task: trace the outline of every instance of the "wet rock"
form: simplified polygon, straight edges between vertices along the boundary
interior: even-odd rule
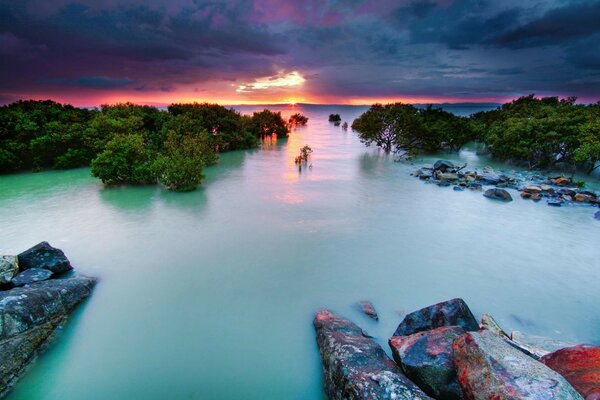
[[[530,197],[530,199],[534,201],[538,201],[541,200],[542,197],[541,194],[537,193],[532,193]]]
[[[437,184],[438,186],[443,187],[447,187],[451,185],[451,183],[445,180],[440,180]]]
[[[412,335],[399,337],[392,337],[389,342],[395,361],[400,365],[404,373],[426,393],[435,398],[451,400],[463,400],[462,390],[458,382],[453,361],[452,342],[465,332],[464,328],[456,326],[449,326],[421,332]]]
[[[580,345],[570,347],[561,349],[549,354],[545,355],[541,360],[544,364],[560,374],[587,400],[595,400],[600,399],[600,346]]]
[[[438,175],[439,179],[445,180],[451,182],[456,181],[460,178],[459,177],[457,174],[453,173],[445,172],[447,173],[442,173]]]
[[[600,211],[599,211],[595,213],[594,217],[596,220],[600,220]]]
[[[571,189],[565,188],[561,188],[557,190],[556,193],[557,194],[561,196],[568,195],[566,196],[574,197],[577,193],[576,191]]]
[[[455,191],[464,191],[465,187],[461,186],[454,186],[453,189]]]
[[[497,188],[492,188],[490,189],[489,189],[484,192],[484,196],[491,199],[502,201],[512,201],[512,197],[511,196],[506,190]]]
[[[571,185],[571,180],[563,177],[559,177],[554,180],[554,184],[558,186],[567,186]]]
[[[389,359],[382,348],[372,339],[365,334],[360,327],[349,321],[334,314],[328,310],[320,310],[316,315],[313,322],[317,335],[317,342],[321,356],[324,374],[325,390],[330,400],[387,399],[410,400],[431,399],[407,378],[403,374],[393,361]]]
[[[20,273],[12,279],[12,285],[17,286],[22,286],[31,284],[35,282],[47,280],[53,275],[52,271],[46,269],[36,268],[30,268]]]
[[[465,302],[461,298],[456,298],[447,301],[432,305],[406,315],[395,331],[394,336],[405,336],[424,331],[446,326],[460,326],[464,328],[468,331],[477,331],[479,326],[471,311]]]
[[[573,197],[569,195],[565,195],[567,194],[561,196],[563,200],[568,202],[573,201]]]
[[[571,343],[541,336],[531,335],[526,334],[519,331],[513,331],[510,337],[511,343],[527,354],[539,360],[543,356],[559,349],[575,345]]]
[[[541,184],[543,185],[540,185],[542,192],[553,193],[555,189],[550,186],[545,184]]]
[[[0,285],[4,285],[9,283],[18,272],[19,269],[18,264],[18,258],[15,256],[8,255],[0,256]]]
[[[500,177],[497,175],[492,173],[484,172],[482,173],[477,175],[478,180],[479,180],[487,184],[493,185],[497,185],[500,181]]]
[[[562,203],[563,203],[562,199],[558,198],[552,198],[547,200],[547,204],[550,206],[557,207],[561,207]]]
[[[380,320],[379,319],[377,312],[373,304],[369,301],[361,301],[357,303],[357,304],[363,313],[376,321]]]
[[[589,201],[593,198],[587,194],[579,193],[574,196],[574,200],[577,202],[591,202]]]
[[[495,333],[484,330],[480,332],[469,332],[456,339],[453,344],[454,358],[458,379],[467,398],[477,400],[501,399],[546,400],[554,399],[567,400],[581,400],[582,398],[564,378],[554,371],[516,349]]]
[[[18,255],[19,266],[22,271],[32,268],[41,268],[49,270],[56,274],[68,271],[72,269],[69,261],[62,250],[52,247],[49,243],[44,241]]]
[[[438,170],[442,172],[446,172],[446,171],[455,169],[455,165],[451,161],[445,160],[439,160],[435,162],[434,167],[433,165],[434,170]]]
[[[530,186],[526,186],[523,190],[527,193],[539,193],[543,190],[542,189],[540,186],[536,185],[528,185]]]
[[[480,325],[481,329],[483,329],[488,330],[497,334],[504,337],[508,338],[509,336],[499,325],[492,316],[486,313],[485,312],[482,316]]]
[[[528,199],[531,198],[532,194],[528,192],[522,192],[521,194],[520,192],[520,197],[524,199]]]
[[[55,329],[67,318],[76,305],[89,296],[95,283],[94,279],[82,276],[77,276],[65,279],[57,279],[34,283],[26,287],[22,287],[0,292],[0,313],[2,320],[0,327],[0,341],[2,348],[0,355],[0,394],[5,393],[16,380],[26,366],[50,338]]]

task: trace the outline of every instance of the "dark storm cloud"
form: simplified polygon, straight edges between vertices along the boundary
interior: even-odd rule
[[[134,93],[177,93],[179,85],[188,85],[191,91],[204,92],[206,85],[216,82],[231,88],[262,78],[298,71],[306,78],[305,90],[318,96],[359,97],[430,96],[472,98],[513,96],[532,92],[580,95],[589,98],[600,97],[600,1],[505,0],[501,2],[488,0],[307,0],[303,1],[257,0],[106,0],[102,2],[87,0],[0,0],[0,94],[42,91],[48,88],[75,90],[130,91]]]

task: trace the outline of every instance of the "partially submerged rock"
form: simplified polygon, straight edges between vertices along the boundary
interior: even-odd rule
[[[2,346],[0,353],[0,395],[5,392],[16,381],[23,370],[50,338],[55,330],[70,314],[77,304],[89,296],[95,283],[93,278],[82,276],[76,276],[71,278],[50,280],[34,283],[25,287],[14,288],[10,290],[0,291],[0,342]]]
[[[10,283],[13,278],[18,272],[19,268],[18,263],[18,258],[15,256],[8,255],[0,256],[0,285],[4,285]]]
[[[49,243],[44,241],[18,255],[19,267],[21,271],[33,268],[40,268],[49,270],[56,274],[59,274],[71,270],[72,266],[62,250],[52,247]]]
[[[467,398],[477,400],[502,399],[516,400],[520,399],[535,400],[581,400],[582,398],[568,382],[560,375],[543,364],[526,355],[513,347],[495,333],[484,330],[479,332],[469,332],[456,339],[453,344],[454,360],[457,370],[458,379]]]
[[[403,375],[394,362],[389,359],[381,347],[372,339],[365,335],[361,328],[349,321],[334,314],[328,310],[320,310],[316,315],[313,322],[317,335],[317,342],[321,356],[324,374],[325,388],[330,400],[379,399],[411,400],[430,399],[427,395]]]
[[[364,314],[368,316],[374,320],[377,321],[379,320],[378,314],[373,304],[369,301],[359,301],[357,304],[358,306]]]
[[[445,172],[449,170],[453,170],[455,169],[455,165],[451,161],[445,160],[439,160],[435,162],[434,166],[434,170],[438,171]]]
[[[484,196],[491,199],[503,201],[511,201],[513,200],[511,195],[506,190],[498,188],[489,188],[491,189],[487,189],[484,193]]]
[[[434,398],[452,400],[463,400],[463,392],[458,382],[453,360],[452,342],[465,332],[464,328],[456,326],[448,326],[401,337],[395,336],[390,339],[389,343],[395,360],[407,376],[429,395]]]
[[[426,307],[405,316],[404,320],[400,324],[395,331],[394,336],[407,336],[419,332],[433,329],[445,326],[460,326],[464,328],[468,331],[477,331],[480,327],[466,303],[461,298],[456,298],[450,300]]]
[[[518,348],[527,354],[537,359],[539,359],[545,355],[557,350],[574,345],[575,344],[550,338],[539,336],[526,334],[519,331],[513,331],[510,336],[511,344],[513,344]]]
[[[35,282],[47,280],[53,275],[52,271],[46,269],[36,268],[30,268],[20,273],[15,277],[11,281],[12,285],[17,286],[22,286],[30,284]]]
[[[542,357],[541,361],[550,368],[559,373],[587,400],[596,400],[600,399],[600,346],[578,345],[561,349]]]

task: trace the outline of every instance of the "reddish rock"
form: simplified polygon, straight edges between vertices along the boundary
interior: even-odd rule
[[[579,193],[574,196],[574,200],[577,202],[589,202],[592,198],[592,196],[585,194]]]
[[[317,335],[317,342],[321,356],[323,366],[325,390],[330,400],[363,400],[370,399],[425,400],[430,398],[401,372],[398,366],[387,356],[382,348],[371,338],[364,333],[361,328],[349,321],[334,314],[328,310],[320,310],[316,315],[313,322]]]
[[[563,177],[557,177],[559,178],[555,179],[554,184],[558,186],[568,186],[571,184],[571,180],[568,179]]]
[[[537,201],[541,200],[541,194],[537,193],[532,193],[530,197],[532,201]]]
[[[465,332],[464,328],[456,326],[450,326],[422,332],[407,336],[397,337],[392,337],[389,342],[394,358],[405,374],[426,393],[434,398],[450,400],[463,400],[463,393],[457,379],[453,359],[452,345],[453,341]]]
[[[378,321],[379,319],[378,314],[373,304],[369,301],[361,301],[357,303],[357,304],[361,311],[366,315],[373,319],[373,320]]]
[[[578,345],[558,350],[541,358],[542,362],[552,369],[564,376],[579,393],[584,396],[586,400],[596,400],[600,399],[600,346]]]
[[[582,398],[568,382],[560,375],[551,369],[508,344],[506,340],[491,331],[483,330],[479,332],[467,332],[453,342],[454,360],[457,371],[457,376],[466,398],[476,400],[582,400]]]
[[[397,328],[393,336],[404,336],[445,326],[461,326],[467,331],[477,331],[480,327],[466,303],[461,298],[456,298],[423,308],[407,315]]]
[[[531,198],[532,194],[533,193],[526,192],[522,192],[521,194],[520,192],[520,197],[524,198],[522,199],[527,199]]]

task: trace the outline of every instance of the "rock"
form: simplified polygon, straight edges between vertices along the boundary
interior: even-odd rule
[[[524,199],[528,199],[531,198],[532,194],[528,192],[522,192],[521,194],[520,192],[520,197]]]
[[[561,349],[542,357],[541,361],[550,368],[559,373],[587,400],[595,400],[600,399],[600,346],[580,345],[570,347]]]
[[[559,198],[552,198],[547,200],[547,204],[550,206],[557,207],[561,207],[563,200]]]
[[[579,193],[574,196],[574,200],[577,202],[591,202],[589,201],[593,198],[587,194]]]
[[[447,326],[428,331],[419,332],[412,335],[399,337],[395,336],[390,339],[389,343],[395,360],[401,367],[404,373],[426,393],[434,398],[463,400],[462,390],[458,382],[453,361],[452,342],[465,332],[464,328],[457,326]]]
[[[492,188],[490,189],[489,189],[484,192],[484,196],[491,199],[503,201],[512,201],[512,197],[511,196],[506,190],[497,188]]]
[[[15,286],[22,286],[34,283],[34,282],[43,281],[49,279],[53,275],[52,271],[46,269],[36,268],[30,268],[20,273],[15,277],[13,279],[11,283]]]
[[[524,334],[524,333],[517,331],[512,331],[510,338],[512,344],[527,354],[539,360],[543,356],[559,349],[575,345],[572,343],[566,342],[550,338],[540,336]]]
[[[357,304],[363,313],[373,319],[377,321],[379,320],[379,318],[375,308],[371,302],[369,301],[361,301],[357,303]]]
[[[479,180],[487,184],[493,185],[497,185],[500,181],[500,177],[497,175],[491,173],[487,173],[485,172],[477,175],[478,180]]]
[[[532,195],[531,193],[530,199],[534,201],[538,201],[541,200],[541,194],[537,193],[533,193]]]
[[[542,190],[540,186],[536,185],[528,185],[530,186],[526,186],[523,190],[527,193],[540,193]]]
[[[455,169],[455,165],[450,161],[446,160],[439,160],[435,162],[434,167],[433,165],[434,170],[438,170],[442,172],[446,172],[447,170],[451,170]]]
[[[455,191],[464,191],[465,187],[461,186],[454,186],[453,189]]]
[[[565,195],[572,197],[574,197],[577,193],[576,191],[571,189],[565,188],[561,188],[556,191],[557,194],[562,196]]]
[[[468,186],[470,188],[468,189],[477,190],[482,190],[482,185],[480,183],[474,182],[470,182]]]
[[[72,268],[69,261],[61,250],[53,247],[44,241],[18,255],[19,266],[22,271],[32,268],[40,268],[47,269],[57,274],[71,270]]]
[[[446,187],[451,185],[450,182],[449,182],[445,180],[441,180],[436,184],[441,187]]]
[[[571,184],[571,180],[563,177],[558,177],[558,178],[554,180],[554,184],[558,186],[568,186]]]
[[[94,279],[83,276],[76,276],[65,279],[57,279],[34,283],[26,287],[22,287],[0,292],[0,313],[2,320],[0,327],[0,341],[2,348],[0,355],[0,394],[5,393],[10,386],[16,381],[27,365],[51,338],[54,331],[69,315],[76,305],[89,296],[95,283]]]
[[[539,186],[543,192],[547,192],[550,193],[554,192],[554,188],[551,187],[551,186],[544,184],[543,184]]]
[[[582,400],[582,398],[564,378],[554,371],[516,349],[495,333],[484,330],[480,332],[468,332],[456,339],[453,344],[454,358],[458,379],[463,389],[466,398],[477,400],[501,399],[508,400],[548,400],[552,399],[569,400]]]
[[[360,327],[349,321],[334,314],[328,310],[320,310],[316,315],[313,322],[317,335],[317,341],[323,366],[325,390],[330,400],[386,399],[407,400],[431,399],[407,378],[403,374],[393,361],[389,359],[382,348],[372,339],[365,334]]]
[[[0,285],[4,285],[9,283],[18,272],[19,268],[18,263],[18,258],[15,256],[8,255],[0,256]]]
[[[596,220],[600,220],[600,211],[599,211],[595,213],[594,217]]]
[[[459,179],[459,177],[457,174],[453,173],[445,172],[447,173],[443,173],[439,174],[439,179],[440,179],[453,182]]]
[[[482,316],[480,325],[481,329],[483,329],[488,330],[497,334],[504,337],[508,338],[509,336],[499,325],[492,316],[486,313],[485,312]]]
[[[464,328],[468,331],[477,331],[479,326],[471,311],[465,302],[461,298],[457,298],[426,307],[406,315],[395,331],[394,336],[405,336],[420,332],[446,326],[460,326]]]
[[[569,202],[573,200],[572,196],[568,195],[567,196],[566,194],[561,196],[563,200]]]
[[[418,177],[420,178],[418,179],[424,180],[429,179],[433,177],[433,172],[431,169],[427,168],[421,168],[415,172],[414,175]]]

